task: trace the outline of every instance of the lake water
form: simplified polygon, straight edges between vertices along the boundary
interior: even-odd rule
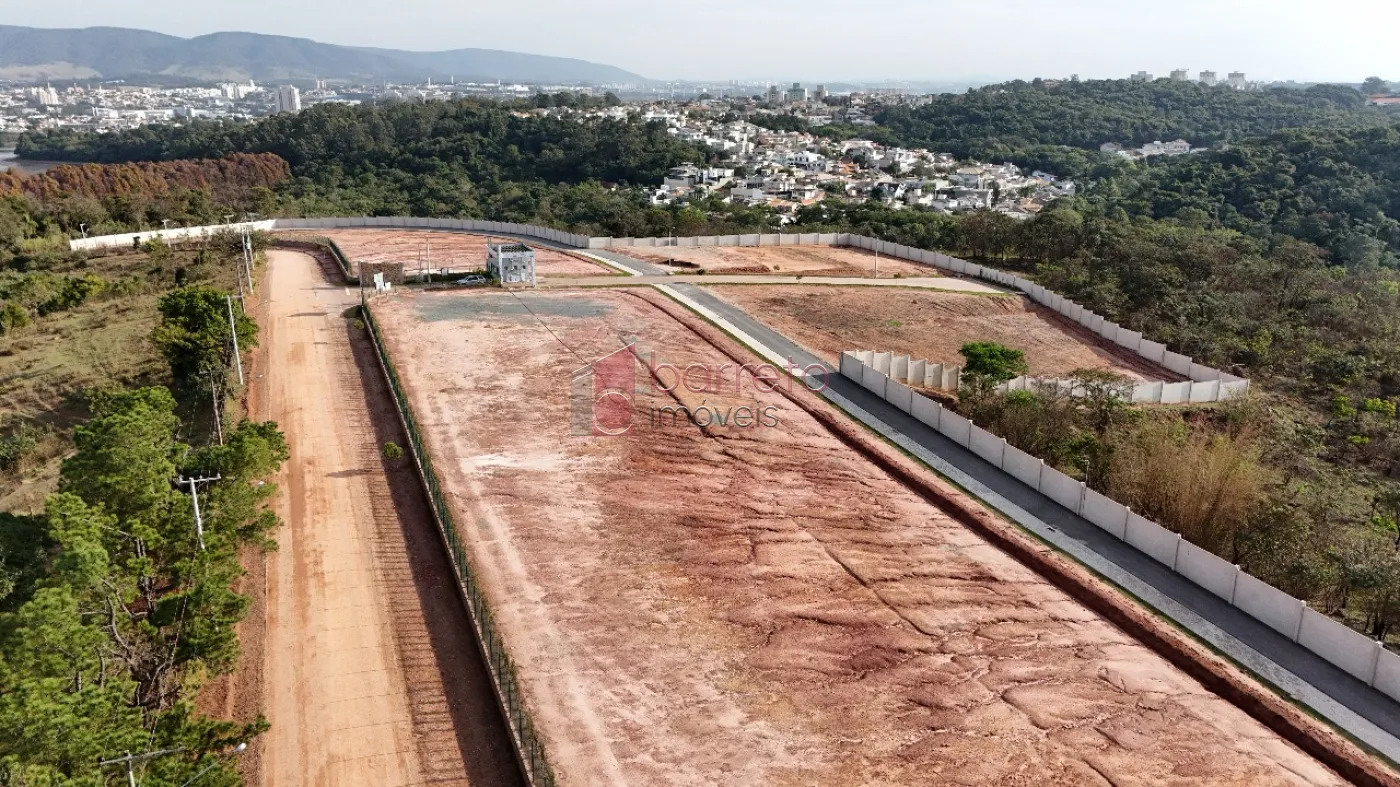
[[[54,162],[33,161],[17,158],[13,150],[0,150],[0,171],[12,169],[28,174],[36,174],[58,165]]]

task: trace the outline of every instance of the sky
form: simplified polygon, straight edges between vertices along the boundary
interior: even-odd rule
[[[1004,79],[1079,75],[1084,78],[1124,77],[1141,69],[1165,77],[1171,69],[1245,71],[1250,79],[1358,82],[1371,74],[1400,81],[1400,2],[1389,0],[1181,0],[1138,3],[1109,0],[714,0],[703,3],[678,3],[665,0],[515,0],[504,2],[417,0],[136,0],[0,0],[0,24],[46,27],[109,26],[141,28],[181,36],[236,30],[310,38],[328,43],[419,50],[477,47],[579,58],[614,65],[654,79],[842,81]]]

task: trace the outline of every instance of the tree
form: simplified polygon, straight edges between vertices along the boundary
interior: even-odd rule
[[[1028,373],[1028,369],[1023,351],[1007,347],[995,342],[971,342],[963,345],[959,352],[965,359],[963,373],[989,383],[992,387]]]
[[[158,306],[163,319],[153,333],[153,341],[166,357],[177,384],[188,391],[208,391],[210,387],[220,385],[232,362],[232,349],[226,293],[206,287],[187,287],[168,293],[160,299]],[[240,349],[244,350],[256,346],[257,324],[245,314],[236,310],[234,319]]]
[[[1361,92],[1369,95],[1384,94],[1390,92],[1390,84],[1385,80],[1376,76],[1372,76],[1365,79],[1361,87]]]

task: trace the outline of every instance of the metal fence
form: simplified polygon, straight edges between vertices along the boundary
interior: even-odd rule
[[[358,277],[348,257],[333,239],[323,236],[312,236],[314,237],[296,238],[292,242],[308,243],[324,247],[336,259],[348,284],[358,284]]]
[[[522,700],[517,670],[499,635],[483,588],[476,577],[429,453],[392,360],[383,341],[368,301],[362,296],[361,310],[383,369],[392,389],[399,414],[409,439],[411,452],[431,501],[431,505],[440,533],[449,552],[477,637],[477,642],[491,674],[493,688],[512,735],[512,742],[526,780],[533,787],[554,787],[556,780],[542,744]]]

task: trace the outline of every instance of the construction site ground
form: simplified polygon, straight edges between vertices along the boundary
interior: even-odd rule
[[[843,350],[869,350],[907,354],[913,358],[962,365],[961,347],[967,342],[992,341],[1024,351],[1031,375],[1050,377],[1088,368],[1109,370],[1134,380],[1178,381],[1185,378],[1139,357],[1019,295],[987,296],[907,289],[791,286],[719,286],[706,289],[737,305],[762,322],[836,364]]]
[[[641,358],[721,376],[731,360],[653,291],[402,293],[378,299],[374,307],[523,684],[526,700],[562,785],[1327,785],[1343,783],[1337,776],[995,547],[844,443],[810,412],[811,398],[721,381],[708,391],[658,392],[639,374],[630,433],[613,437],[574,435],[592,405],[592,391],[573,382],[574,371],[633,342]],[[710,422],[717,409],[730,425],[700,427],[657,411],[680,403]],[[762,415],[739,423],[735,410],[743,405]]]
[[[563,276],[593,276],[615,274],[611,268],[574,254],[516,238],[444,231],[387,229],[335,229],[308,231],[280,232],[277,236],[291,240],[323,237],[332,239],[352,263],[364,262],[373,263],[387,262],[404,264],[406,273],[412,273],[429,266],[436,272],[450,271],[461,275],[486,267],[488,243],[525,243],[535,251],[537,271],[540,277]]]
[[[251,613],[239,629],[245,655],[231,688],[220,699],[227,717],[249,720],[261,712],[271,725],[243,757],[247,782],[268,787],[417,785],[426,784],[513,787],[522,783],[448,563],[410,463],[383,460],[379,446],[388,441],[404,442],[390,395],[365,334],[345,311],[358,300],[306,254],[273,250],[258,309],[262,345],[251,397],[253,418],[276,420],[288,438],[291,456],[279,478],[277,552],[250,557]]]
[[[882,278],[896,275],[926,277],[941,275],[937,268],[856,248],[824,245],[800,246],[722,247],[628,247],[615,250],[631,257],[656,264],[663,264],[673,260],[676,274],[703,268],[707,273],[738,274],[766,274],[770,273],[836,277],[875,276],[878,261],[878,272]]]

